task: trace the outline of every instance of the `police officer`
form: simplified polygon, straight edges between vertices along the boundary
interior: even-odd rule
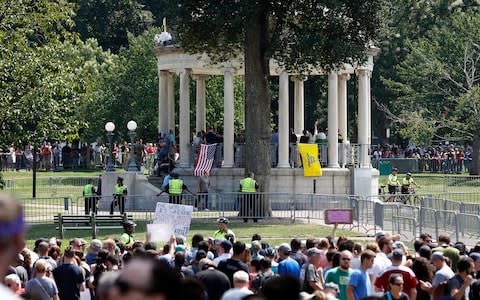
[[[229,222],[228,218],[224,217],[217,218],[218,230],[214,232],[213,237],[215,239],[220,240],[225,239],[225,235],[228,235],[226,234],[233,236],[234,239],[235,237],[235,235],[233,231],[227,228]]]
[[[127,247],[131,248],[135,240],[134,239],[133,233],[135,232],[135,228],[137,225],[137,224],[130,220],[128,220],[123,223],[124,230],[125,232],[121,235],[120,239],[123,244]]]
[[[248,217],[259,216],[261,212],[259,211],[260,205],[257,203],[255,195],[251,193],[255,193],[259,187],[257,182],[254,179],[254,173],[249,171],[248,177],[244,178],[245,179],[240,180],[240,192],[243,193],[241,199],[242,199],[240,207],[240,216],[243,217],[245,223],[248,222]],[[258,222],[258,218],[253,218],[254,222]]]
[[[397,176],[398,172],[398,170],[397,168],[393,168],[390,175],[389,174],[387,183],[388,187],[388,191],[391,196],[390,196],[388,200],[389,202],[393,202],[395,198],[394,194],[395,196],[397,189],[397,188],[400,184]]]
[[[410,173],[407,173],[405,178],[402,179],[401,186],[401,194],[404,195],[409,195],[410,193],[410,188],[412,185],[417,187],[418,186],[411,176],[413,175],[409,172]],[[405,203],[408,197],[406,196],[404,196],[404,203]]]
[[[157,196],[159,196],[165,192],[169,193],[169,203],[174,204],[181,204],[183,191],[186,191],[192,195],[194,195],[183,182],[183,180],[179,179],[179,177],[178,173],[173,172],[169,175],[172,177],[168,182],[168,183],[164,188],[161,193],[157,194]]]
[[[114,188],[114,199],[111,203],[110,208],[110,214],[113,215],[113,211],[115,206],[119,206],[120,213],[123,214],[125,211],[125,198],[127,194],[127,186],[123,184],[123,180],[122,176],[117,178],[117,183]]]
[[[93,213],[96,213],[95,189],[93,185],[93,179],[89,178],[87,181],[87,183],[83,188],[84,205],[85,209],[85,215],[87,215],[90,213],[90,209]]]

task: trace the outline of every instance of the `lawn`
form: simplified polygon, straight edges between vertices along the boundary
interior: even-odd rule
[[[301,239],[326,237],[332,234],[332,227],[315,224],[294,224],[282,222],[284,224],[273,224],[260,221],[258,224],[248,223],[240,223],[232,222],[229,227],[236,235],[237,240],[249,243],[254,232],[260,234],[264,240],[273,245],[278,245],[284,242],[289,242],[292,238],[296,237]],[[32,246],[35,240],[42,237],[49,238],[54,236],[58,238],[58,232],[53,224],[48,224],[44,225],[32,225],[27,234],[27,245]],[[213,232],[217,230],[217,225],[214,223],[194,222],[191,225],[187,238],[188,243],[190,243],[192,235],[196,233],[200,233],[205,237],[213,236]],[[62,247],[66,245],[70,239],[76,237],[86,239],[88,244],[91,240],[91,231],[85,230],[65,231],[64,241]],[[367,240],[366,234],[353,231],[338,229],[336,236],[343,235],[351,237],[356,237],[361,240]],[[101,230],[97,238],[101,239],[105,239],[109,237],[115,237],[119,238],[123,232],[120,230]],[[144,240],[146,231],[146,221],[139,221],[136,229],[135,238],[138,240]]]
[[[41,171],[37,172],[36,187],[36,198],[42,198],[71,197],[72,199],[77,197],[82,194],[82,188],[87,182],[87,178],[94,178],[96,181],[101,173],[102,174],[103,170],[95,169],[90,170],[66,171],[49,171],[51,172]],[[5,180],[5,191],[14,194],[19,198],[31,198],[32,196],[33,177],[32,172],[27,172],[23,170],[19,172],[12,171],[2,172],[3,179]]]

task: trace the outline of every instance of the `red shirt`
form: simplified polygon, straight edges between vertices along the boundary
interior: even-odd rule
[[[393,265],[383,270],[376,279],[374,285],[378,288],[383,288],[384,292],[389,290],[389,283],[388,283],[390,275],[394,273],[400,273],[403,277],[404,283],[403,287],[403,291],[409,295],[411,289],[416,289],[417,281],[416,276],[410,268],[403,266],[395,266]]]

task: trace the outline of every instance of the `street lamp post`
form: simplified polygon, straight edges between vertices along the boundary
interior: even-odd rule
[[[113,132],[115,129],[115,124],[112,122],[107,122],[105,125],[105,130],[107,131],[107,135],[109,142],[110,148],[106,171],[108,172],[112,172],[116,170],[115,169],[113,162],[113,138],[114,134]]]
[[[137,166],[135,159],[134,153],[135,141],[136,132],[135,131],[137,128],[137,123],[132,120],[127,123],[127,128],[129,131],[128,135],[130,136],[131,141],[131,145],[128,162],[127,171],[133,171],[135,172],[139,170],[139,166]]]

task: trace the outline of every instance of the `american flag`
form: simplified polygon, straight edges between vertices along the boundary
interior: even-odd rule
[[[216,148],[217,144],[211,144],[207,145],[205,144],[201,144],[200,146],[200,150],[199,154],[194,170],[194,176],[201,176],[206,172],[210,172],[211,169],[214,161]]]

